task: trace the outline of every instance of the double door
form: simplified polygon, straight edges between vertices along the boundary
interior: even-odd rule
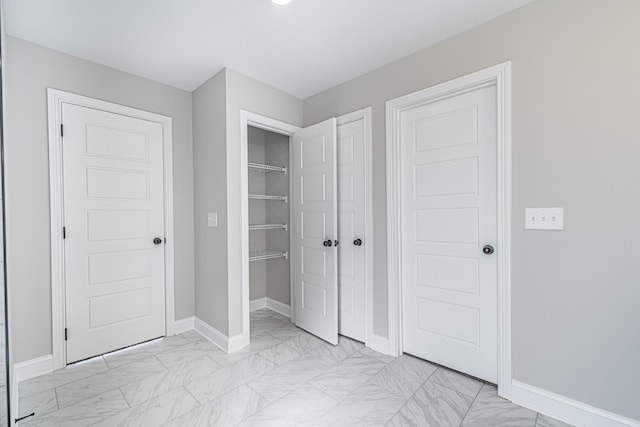
[[[365,308],[366,304],[365,287],[365,216],[364,119],[356,120],[338,126],[337,119],[331,119],[300,131],[293,136],[292,177],[292,218],[293,228],[292,251],[294,299],[294,318],[297,325],[333,344],[337,344],[339,333],[361,341],[365,341]]]

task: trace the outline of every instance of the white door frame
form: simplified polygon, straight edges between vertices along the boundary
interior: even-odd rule
[[[173,172],[172,149],[172,119],[169,117],[59,90],[47,88],[48,108],[50,204],[52,319],[52,366],[54,370],[64,368],[66,364],[66,348],[64,339],[65,317],[65,255],[62,231],[64,224],[64,206],[63,191],[64,187],[62,163],[62,139],[61,135],[62,113],[62,104],[71,104],[158,123],[163,126],[164,188],[164,212],[166,245],[164,245],[165,263],[165,335],[170,336],[174,334],[174,297],[174,242],[173,219]]]
[[[496,85],[497,99],[497,238],[498,334],[498,393],[509,400],[511,396],[511,249],[511,159],[511,62],[506,62],[405,96],[388,101],[386,105],[387,207],[389,340],[392,355],[399,355],[403,350],[402,335],[402,239],[403,219],[401,193],[402,186],[401,169],[401,115],[405,111],[483,87]]]
[[[242,253],[241,278],[242,300],[242,342],[236,349],[242,348],[250,343],[250,302],[249,279],[249,235],[248,230],[249,222],[248,193],[248,125],[290,137],[302,128],[297,126],[264,116],[243,110],[240,110],[240,160],[241,208],[241,237]],[[373,278],[373,243],[372,196],[373,192],[372,169],[372,137],[371,106],[342,116],[337,118],[337,125],[346,124],[360,119],[364,119],[365,169],[365,204],[367,212],[365,228],[366,232],[366,241],[370,244],[365,244],[366,268],[365,314],[366,342],[370,343],[372,332],[372,318],[373,296],[372,288]],[[296,299],[291,289],[291,320],[295,321],[294,315],[295,311],[293,305]],[[290,250],[290,277],[293,278],[293,265],[296,256]],[[290,149],[290,167],[292,153]],[[293,233],[291,233],[291,243],[293,238]]]

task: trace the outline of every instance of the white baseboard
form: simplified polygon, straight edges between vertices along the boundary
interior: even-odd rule
[[[43,356],[22,362],[13,364],[14,380],[16,383],[30,379],[53,372],[53,354]]]
[[[250,310],[251,312],[259,310],[265,308],[267,308],[288,318],[290,318],[291,314],[291,309],[289,305],[280,302],[270,298],[266,297],[261,299],[252,300],[250,303]]]
[[[195,329],[195,318],[196,317],[193,316],[186,318],[175,321],[174,326],[174,334],[179,334]]]
[[[261,309],[266,308],[267,304],[266,302],[267,300],[266,296],[265,298],[261,298],[250,301],[250,311],[253,312]]]
[[[242,349],[250,344],[249,340],[249,336],[245,337],[245,336],[241,334],[233,337],[229,338],[228,343],[228,348],[227,352],[232,353]]]
[[[266,298],[266,307],[288,318],[292,317],[291,316],[291,309],[289,305],[280,302],[270,298]]]
[[[583,427],[597,426],[600,427],[640,427],[640,421],[630,419],[551,392],[514,380],[512,382],[511,399],[514,403],[557,419],[576,426]]]
[[[231,353],[235,351],[239,350],[249,344],[249,340],[241,334],[230,338],[207,323],[196,317],[194,320],[194,329],[204,337],[227,353]]]
[[[392,354],[391,345],[389,339],[375,334],[371,333],[366,343],[365,342],[366,346],[380,353],[396,357],[398,355]]]

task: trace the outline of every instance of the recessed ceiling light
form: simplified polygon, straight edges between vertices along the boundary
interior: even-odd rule
[[[270,0],[275,4],[280,5],[284,5],[288,4],[293,0]]]

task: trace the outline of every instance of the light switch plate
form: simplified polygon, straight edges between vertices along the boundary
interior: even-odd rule
[[[218,225],[218,216],[217,212],[209,212],[208,215],[207,220],[208,218],[208,227],[217,227]]]
[[[555,208],[525,208],[525,228],[532,230],[553,230],[557,231],[564,230],[564,208],[557,207]]]

